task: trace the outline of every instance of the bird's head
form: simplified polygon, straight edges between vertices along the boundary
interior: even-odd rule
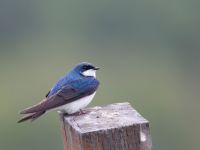
[[[83,62],[75,66],[74,70],[78,73],[79,73],[84,76],[91,76],[96,77],[96,70],[97,70],[101,69],[97,67],[90,63],[87,62]]]

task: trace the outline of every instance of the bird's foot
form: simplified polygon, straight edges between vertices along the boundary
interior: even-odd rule
[[[64,111],[63,116],[69,116],[71,114],[69,114],[65,112]]]
[[[87,112],[85,110],[81,109],[80,108],[79,115],[86,114]]]

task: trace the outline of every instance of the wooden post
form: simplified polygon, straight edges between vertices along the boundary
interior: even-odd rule
[[[149,122],[145,119],[135,110],[131,107],[129,103],[115,103],[117,104],[112,104],[102,107],[97,106],[92,108],[88,108],[83,111],[86,113],[79,115],[74,115],[66,116],[60,115],[62,126],[62,132],[64,144],[64,149],[67,150],[151,150],[152,145],[150,133],[149,128]]]

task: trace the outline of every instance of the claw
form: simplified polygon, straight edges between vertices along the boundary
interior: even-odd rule
[[[79,115],[86,114],[86,110],[85,112],[82,108],[81,110],[80,108]]]

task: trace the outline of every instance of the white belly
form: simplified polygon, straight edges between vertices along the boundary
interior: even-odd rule
[[[75,101],[64,105],[57,108],[58,111],[62,111],[61,112],[70,114],[80,111],[80,109],[84,108],[91,102],[94,97],[96,93],[95,91],[94,93],[90,95]]]

